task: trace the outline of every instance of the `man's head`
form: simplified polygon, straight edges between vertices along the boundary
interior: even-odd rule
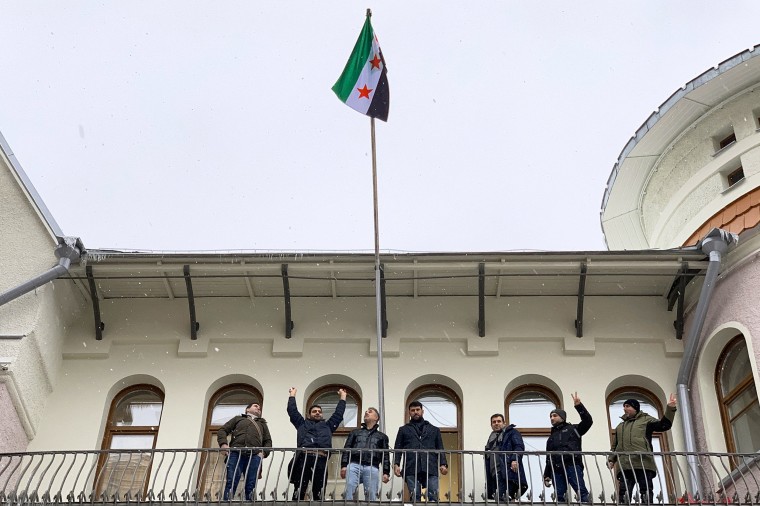
[[[322,420],[322,408],[320,405],[314,404],[309,409],[309,416],[308,418],[315,421],[319,421]]]
[[[550,412],[550,423],[554,426],[566,421],[567,414],[564,410],[556,408]]]
[[[499,431],[504,428],[505,422],[503,415],[499,414],[495,414],[491,416],[490,420],[492,431]]]
[[[416,421],[423,419],[424,412],[422,404],[418,401],[411,401],[408,406],[409,416],[411,420]]]
[[[256,417],[260,417],[262,413],[261,405],[258,401],[254,401],[246,406],[246,408],[245,413],[248,414],[252,415]]]
[[[640,404],[638,400],[634,399],[629,399],[624,402],[623,407],[625,416],[629,418],[635,416],[640,410]]]
[[[369,407],[364,414],[364,423],[368,426],[373,426],[378,423],[380,417],[379,413],[377,409],[373,407]]]

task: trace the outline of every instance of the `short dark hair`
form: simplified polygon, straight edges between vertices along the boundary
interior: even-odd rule
[[[310,413],[314,408],[319,408],[322,412],[323,410],[322,405],[314,404],[308,408]]]
[[[417,400],[413,400],[415,401],[410,402],[408,406],[408,409],[410,409],[414,407],[418,407],[422,408],[423,407],[422,403]]]
[[[259,401],[255,400],[247,405],[245,409],[247,410],[248,409],[253,405],[256,404],[260,406],[261,408],[261,403]]]
[[[370,407],[366,410],[376,412],[374,413],[378,416],[378,420],[380,418],[380,414],[378,410],[377,409],[373,407]]]
[[[501,418],[503,422],[505,420],[504,415],[500,414],[502,413],[497,413],[492,415],[491,415],[490,419],[492,422],[494,418]]]

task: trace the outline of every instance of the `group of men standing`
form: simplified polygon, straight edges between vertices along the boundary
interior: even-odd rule
[[[608,467],[617,470],[618,498],[621,503],[629,501],[637,485],[643,502],[653,503],[653,480],[657,472],[652,450],[652,433],[670,430],[676,409],[676,397],[671,394],[663,417],[659,420],[643,412],[637,399],[625,400],[622,420],[615,430]],[[448,464],[440,430],[424,419],[424,407],[418,400],[408,404],[409,421],[398,429],[394,447],[393,474],[403,478],[411,500],[419,502],[425,488],[427,502],[438,502],[439,474],[448,475]],[[328,420],[323,419],[322,407],[316,404],[309,407],[308,418],[304,418],[298,410],[295,399],[297,389],[289,388],[287,411],[291,422],[296,429],[298,450],[288,466],[289,481],[294,487],[292,500],[303,500],[311,481],[312,500],[322,500],[326,482],[326,470],[333,434],[341,424],[346,406],[346,390],[338,389],[339,402]],[[543,475],[545,487],[555,487],[557,502],[566,502],[568,486],[576,492],[581,502],[590,503],[589,493],[585,485],[581,438],[593,426],[592,418],[576,393],[572,397],[575,409],[580,417],[580,424],[568,423],[566,410],[553,409],[548,416],[552,427],[546,446],[547,454]],[[346,479],[346,500],[354,500],[359,486],[363,484],[365,500],[377,501],[381,482],[388,483],[390,476],[389,437],[379,430],[380,412],[372,407],[365,411],[361,427],[352,431],[346,441],[341,458],[341,478]],[[266,422],[261,416],[261,405],[255,402],[248,405],[244,414],[234,417],[219,429],[217,436],[220,447],[227,450],[227,471],[223,499],[227,501],[237,488],[240,478],[245,474],[244,499],[250,500],[259,473],[261,460],[267,456],[272,442]],[[491,432],[485,446],[485,466],[487,498],[499,502],[516,501],[528,491],[528,485],[522,461],[524,442],[514,424],[506,425],[503,414],[493,414],[491,418]],[[263,449],[255,454],[241,448]]]

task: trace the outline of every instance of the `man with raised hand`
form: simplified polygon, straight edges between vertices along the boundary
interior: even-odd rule
[[[297,447],[305,450],[298,451],[289,467],[290,483],[294,484],[293,500],[303,500],[310,481],[312,482],[312,500],[321,500],[326,483],[325,476],[329,451],[323,450],[332,448],[332,435],[342,422],[346,406],[347,391],[341,387],[338,391],[340,399],[332,416],[327,420],[323,419],[322,407],[316,404],[309,407],[309,413],[306,419],[298,411],[295,398],[297,391],[296,387],[290,387],[287,410],[291,422],[297,430]]]
[[[577,393],[571,394],[574,403],[574,407],[580,416],[581,420],[580,424],[571,424],[567,422],[567,413],[561,409],[555,409],[550,412],[551,434],[547,440],[546,447],[547,452],[568,452],[560,455],[547,455],[544,477],[545,486],[550,487],[555,483],[558,502],[565,502],[568,483],[579,496],[581,502],[585,503],[589,502],[589,493],[584,482],[584,467],[581,453],[582,449],[582,436],[587,433],[593,423],[593,419],[582,403]]]

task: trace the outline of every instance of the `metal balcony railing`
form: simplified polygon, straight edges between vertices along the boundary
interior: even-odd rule
[[[0,505],[66,503],[143,503],[298,502],[345,503],[346,481],[340,477],[341,458],[347,451],[349,460],[370,459],[369,451],[335,449],[312,451],[310,455],[325,462],[324,493],[313,490],[295,493],[302,478],[314,484],[317,471],[291,464],[300,451],[290,448],[274,448],[255,471],[226,465],[229,454],[220,449],[185,449],[33,452],[0,454]],[[520,503],[560,504],[581,502],[581,493],[569,486],[564,498],[557,498],[556,486],[564,474],[572,479],[578,477],[578,468],[572,463],[581,462],[588,497],[583,502],[595,504],[673,504],[760,505],[760,454],[686,453],[619,454],[592,452],[573,454],[558,452],[519,452],[445,451],[449,473],[439,476],[438,502],[459,504],[472,503]],[[410,497],[404,486],[404,475],[398,477],[393,474],[393,460],[427,462],[423,456],[391,451],[376,451],[375,462],[390,458],[390,481],[378,483],[379,493],[375,502],[432,502],[437,498],[424,487],[420,498]],[[495,471],[511,468],[511,460],[519,455],[524,480],[496,481],[489,495],[486,462],[493,462]],[[257,474],[256,486],[247,498],[244,475],[235,490],[224,493],[229,474]],[[646,475],[633,471],[653,464],[657,470],[651,484],[651,494],[642,492]],[[620,471],[631,469],[624,494],[620,494]],[[547,456],[557,464],[548,468],[552,487],[545,484]],[[369,502],[360,484],[354,501]],[[615,468],[609,469],[607,463],[611,457],[618,459]]]

